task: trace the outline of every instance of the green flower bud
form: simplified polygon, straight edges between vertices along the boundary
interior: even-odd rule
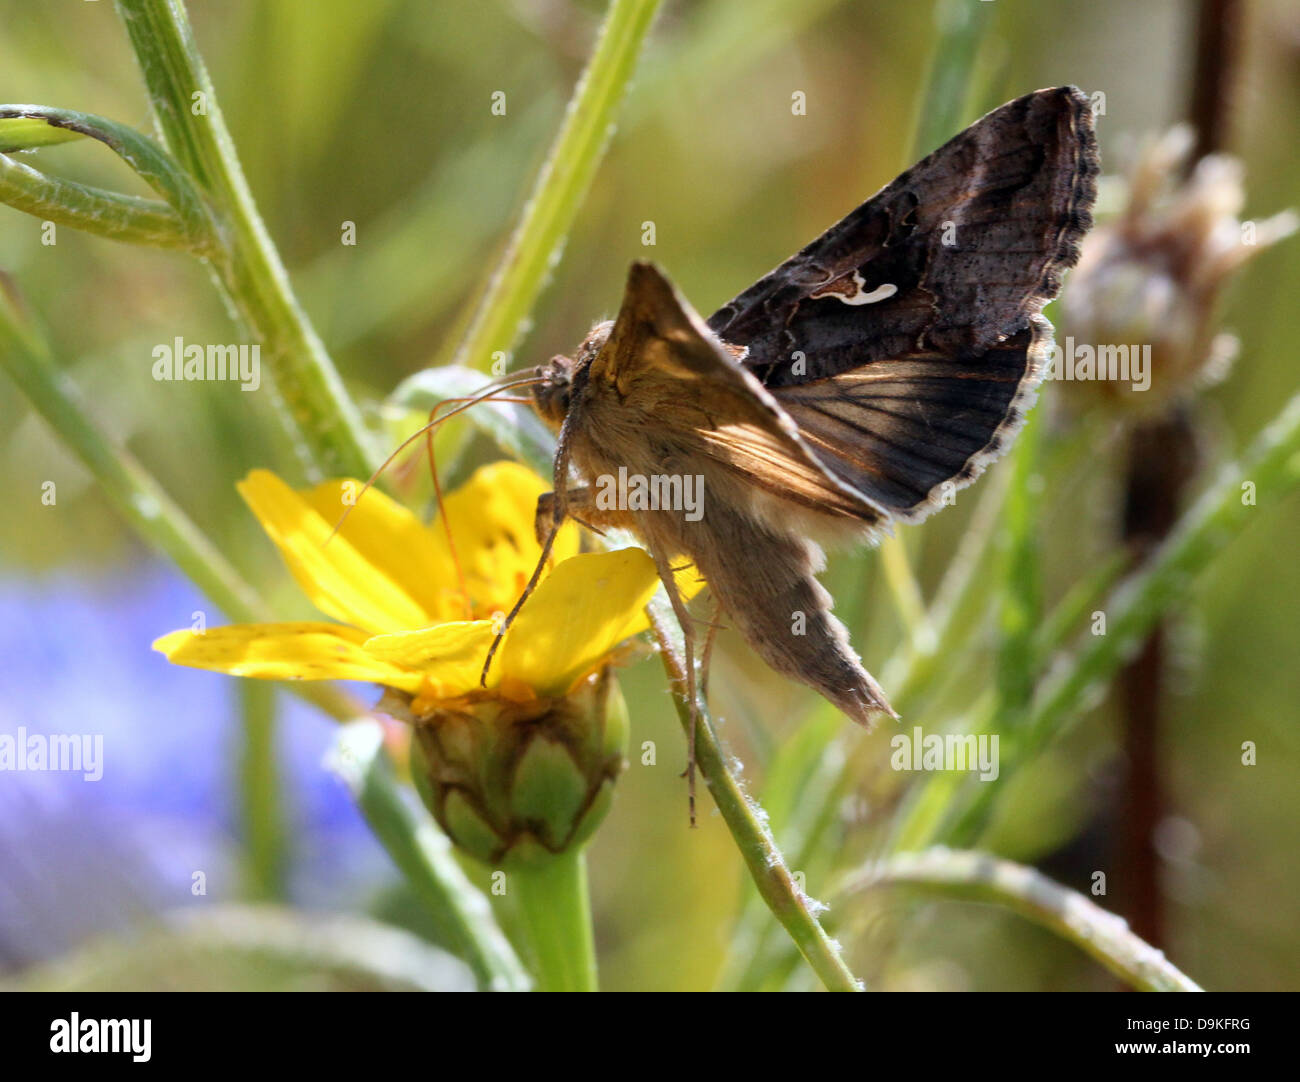
[[[585,843],[609,811],[614,783],[626,765],[628,726],[626,706],[609,668],[593,674],[568,696],[520,703],[497,697],[453,709],[442,708],[415,720],[410,766],[418,792],[439,824],[460,850],[493,867],[532,865]]]

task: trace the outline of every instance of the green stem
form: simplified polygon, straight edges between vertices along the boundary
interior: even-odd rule
[[[937,0],[934,10],[937,27],[936,43],[930,62],[930,69],[915,128],[912,148],[908,155],[907,165],[936,149],[958,132],[965,117],[973,74],[984,32],[994,16],[994,4],[962,0]]]
[[[263,356],[294,430],[303,437],[307,459],[319,472],[368,477],[377,458],[356,406],[349,397],[325,349],[295,297],[283,264],[259,215],[241,169],[212,84],[195,43],[181,0],[117,0],[117,6],[141,67],[156,121],[170,152],[202,188],[218,220],[220,243],[210,262],[228,300],[263,345]]]
[[[186,989],[205,992],[229,991],[237,979],[241,991],[292,986],[349,990],[446,992],[472,989],[471,975],[464,963],[415,934],[366,916],[341,912],[310,912],[288,906],[224,904],[209,899],[207,905],[168,910],[130,936],[94,940],[46,963],[22,969],[20,977],[6,976],[0,986],[3,991],[82,993],[124,988],[166,989],[176,987],[178,965],[184,967]]]
[[[497,269],[477,307],[475,317],[454,361],[484,371],[492,366],[495,352],[508,355],[518,340],[575,219],[614,128],[615,117],[635,67],[637,57],[662,0],[612,0],[593,55],[572,97],[566,118]]]
[[[837,822],[842,821],[843,801],[849,794],[850,777],[843,764],[844,755],[830,734],[840,734],[843,718],[828,706],[803,723],[801,731],[781,747],[763,778],[769,824],[781,848],[797,868],[807,871],[833,862],[833,848],[822,843]],[[781,930],[772,924],[762,898],[754,895],[747,897],[731,935],[729,947],[715,986],[720,991],[760,991],[774,986],[771,981],[797,965],[799,956],[788,937],[777,938]],[[803,740],[817,750],[816,758],[796,776],[789,776],[790,756],[798,754],[798,744]]]
[[[898,855],[872,866],[846,883],[846,891],[859,891],[882,885],[909,885],[966,900],[996,904],[1009,909],[1067,939],[1135,989],[1143,991],[1200,991],[1200,987],[1178,970],[1160,952],[1129,931],[1124,920],[1104,910],[1083,895],[1059,885],[1032,868],[978,852],[951,850],[939,847],[919,853]]]
[[[1010,460],[1010,493],[998,542],[1003,570],[998,577],[1004,584],[997,605],[998,642],[995,666],[995,684],[999,698],[1000,728],[1004,731],[1017,731],[1033,693],[1035,673],[1033,667],[1035,634],[1041,622],[1041,575],[1038,556],[1038,527],[1042,501],[1034,490],[1036,481],[1041,483],[1039,450],[1042,410],[1033,410],[1020,434]]]
[[[513,177],[519,161],[528,159],[550,129],[555,101],[544,95],[517,112],[512,105],[509,121],[492,140],[479,140],[459,156],[440,163],[428,182],[366,225],[366,244],[327,252],[294,273],[300,294],[336,351],[381,331],[386,340],[395,340],[442,321],[461,302],[464,270],[490,258],[502,210],[517,198]],[[637,93],[627,101],[620,115],[620,128],[625,134],[652,119],[685,70],[692,73],[694,92],[704,97],[786,49],[801,30],[847,0],[749,0],[743,5],[705,6],[691,12],[671,50],[646,56],[636,73]],[[459,260],[427,259],[428,239],[437,236],[443,249],[463,254]]]
[[[269,901],[283,898],[285,891],[285,876],[290,858],[281,798],[281,782],[275,745],[276,723],[276,699],[274,685],[254,680],[239,680],[237,686],[242,727],[238,786],[245,865],[245,896],[256,901]]]
[[[1019,766],[1032,761],[1045,746],[1068,731],[1084,714],[1092,689],[1104,687],[1162,615],[1185,598],[1188,585],[1260,512],[1254,501],[1247,502],[1242,486],[1248,482],[1275,504],[1300,484],[1300,397],[1292,397],[1276,419],[1259,434],[1239,462],[1225,465],[1216,481],[1180,519],[1166,539],[1136,571],[1118,585],[1102,607],[1107,619],[1106,633],[1086,636],[1085,642],[1033,704],[1022,736],[1002,754],[1001,777],[1005,783]],[[947,837],[961,844],[976,841],[986,829],[995,794],[992,786],[980,785]]]
[[[695,761],[756,885],[759,894],[829,991],[860,991],[864,989],[845,964],[837,944],[828,935],[813,912],[811,900],[800,890],[758,807],[750,799],[728,769],[705,706],[700,702],[695,744]],[[691,726],[691,707],[680,631],[674,632],[674,620],[666,598],[661,594],[649,606],[652,626],[682,726],[689,733]]]
[[[983,480],[986,487],[980,495],[975,509],[936,592],[926,617],[931,632],[923,650],[910,643],[903,644],[885,664],[881,672],[882,684],[895,707],[904,715],[923,689],[933,686],[934,679],[961,651],[977,623],[986,614],[988,598],[996,580],[991,571],[997,549],[993,543],[1009,488],[1005,475],[1000,473]]]
[[[17,298],[8,292],[5,279],[0,278],[0,364],[47,422],[94,475],[103,493],[136,531],[172,559],[188,577],[232,619],[254,621],[263,610],[258,597],[208,537],[194,525],[129,451],[111,441],[92,419],[93,410],[82,402],[75,386],[54,363],[43,335],[20,314]]]
[[[585,857],[581,849],[567,850],[540,864],[511,870],[508,874],[510,887],[514,892],[524,931],[535,965],[539,991],[566,992],[597,992],[597,971]]]
[[[21,315],[16,297],[8,291],[5,277],[0,273],[0,364],[31,404],[95,478],[101,492],[143,540],[174,563],[229,618],[237,622],[264,622],[273,619],[271,612],[233,566],[128,450],[112,441],[92,418],[92,412],[81,400],[75,386],[54,364],[44,337]],[[291,691],[338,720],[347,721],[365,712],[353,697],[327,684],[302,683],[291,685]]]
[[[908,649],[924,654],[933,652],[933,632],[929,624],[922,592],[913,570],[903,539],[897,535],[884,537],[879,548],[880,558],[885,578],[902,624]]]

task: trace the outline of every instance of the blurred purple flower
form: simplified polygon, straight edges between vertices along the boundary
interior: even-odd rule
[[[103,777],[93,782],[74,772],[0,770],[0,970],[21,966],[61,953],[91,935],[122,930],[158,909],[230,900],[239,888],[236,773],[240,734],[233,682],[218,674],[174,668],[148,647],[160,631],[189,623],[193,612],[212,608],[186,581],[154,564],[113,581],[71,577],[0,581],[0,735],[67,733],[102,736]],[[333,723],[289,696],[279,696],[278,733],[285,810],[291,839],[290,896],[295,903],[322,908],[355,908],[396,876],[339,782],[320,765],[336,731]],[[205,874],[207,894],[195,897],[191,888],[195,871]]]

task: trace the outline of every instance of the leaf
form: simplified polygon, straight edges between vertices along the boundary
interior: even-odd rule
[[[1069,940],[1135,989],[1147,991],[1200,991],[1199,986],[1170,963],[1161,952],[1132,933],[1122,918],[1106,911],[1084,895],[1060,885],[1034,869],[984,853],[935,847],[919,853],[902,853],[869,866],[848,881],[843,892],[853,893],[884,885],[909,885],[933,893],[1003,906]]]
[[[48,146],[74,141],[83,137],[81,133],[53,126],[43,119],[27,117],[9,117],[0,121],[0,153],[7,154],[32,150]]]
[[[465,411],[463,416],[496,442],[500,448],[525,463],[546,479],[552,475],[556,445],[554,437],[531,407],[486,400]],[[470,396],[483,390],[488,378],[475,369],[457,365],[449,365],[418,372],[399,385],[390,397],[389,404],[410,410],[428,411],[437,403],[453,398]]]
[[[6,156],[0,154],[0,202],[38,218],[115,240],[165,248],[195,249],[195,242],[187,233],[185,224],[177,213],[164,202],[126,195],[50,176]]]
[[[129,217],[132,209],[142,215],[158,215],[168,207],[177,214],[185,246],[201,251],[208,249],[212,239],[211,220],[202,198],[186,173],[157,144],[133,128],[95,115],[36,105],[0,105],[0,145],[17,144],[19,150],[91,137],[107,146],[164,199],[165,206],[124,194],[93,188],[49,176],[17,163],[3,161],[8,188],[17,185],[33,199],[38,195],[52,208],[65,207],[62,220],[90,231],[149,244],[161,242],[127,234],[132,231],[118,227],[113,231],[95,226],[98,219],[105,216],[111,205],[119,216]],[[15,203],[33,214],[33,208]]]

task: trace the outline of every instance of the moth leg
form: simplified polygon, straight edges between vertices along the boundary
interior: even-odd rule
[[[542,550],[536,565],[525,588],[507,616],[497,629],[483,665],[480,676],[480,685],[485,687],[491,664],[505,634],[536,587],[547,562],[560,527],[560,523],[553,523],[542,544]]]
[[[696,825],[696,763],[695,750],[700,711],[695,658],[695,642],[694,623],[678,590],[671,564],[652,548],[651,553],[683,634],[685,669],[690,710],[688,741],[688,763],[687,767],[689,816],[692,828]]]
[[[485,687],[491,664],[505,634],[536,587],[552,551],[553,544],[565,517],[573,518],[588,528],[601,532],[571,513],[574,506],[580,510],[595,509],[589,488],[585,486],[566,490],[557,510],[556,492],[545,493],[539,496],[534,523],[535,534],[542,551],[526,587],[507,616],[497,629],[481,670],[480,685]]]
[[[717,633],[721,626],[719,622],[722,612],[722,603],[715,595],[712,599],[712,615],[708,625],[708,629],[700,660],[700,693],[706,704],[708,700],[708,688],[712,650],[714,645]]]
[[[583,486],[565,490],[563,504],[565,515],[599,536],[605,536],[604,531],[592,522],[598,514],[589,486]],[[549,492],[539,495],[535,518],[535,535],[539,543],[543,542],[554,521],[556,493]]]

